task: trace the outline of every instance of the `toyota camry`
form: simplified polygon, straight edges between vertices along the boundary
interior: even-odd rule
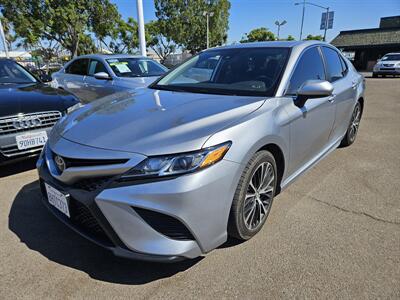
[[[265,42],[226,46],[203,51],[162,77],[147,88],[134,92],[102,98],[76,110],[61,119],[54,128],[37,164],[45,205],[63,222],[88,239],[112,251],[116,256],[155,261],[173,261],[200,256],[223,244],[229,236],[241,240],[249,240],[262,229],[270,212],[274,197],[307,170],[340,145],[346,147],[355,141],[364,107],[364,79],[338,50],[329,44],[313,41],[301,42]]]

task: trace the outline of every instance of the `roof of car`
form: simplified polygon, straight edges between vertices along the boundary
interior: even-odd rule
[[[224,49],[245,48],[262,48],[267,47],[284,48],[305,47],[312,45],[323,44],[327,44],[324,42],[310,40],[312,41],[273,41],[259,42],[243,43],[224,46],[220,47],[212,48],[209,50],[214,49]]]
[[[100,58],[104,59],[121,58],[146,58],[146,57],[138,55],[124,54],[86,54],[88,55],[83,55],[76,58]]]

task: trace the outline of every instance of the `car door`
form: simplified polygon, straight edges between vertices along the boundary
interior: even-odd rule
[[[359,82],[359,78],[353,77],[350,76],[355,75],[350,73],[347,64],[341,55],[334,49],[330,47],[325,46],[321,47],[327,72],[328,81],[330,81],[334,87],[333,94],[333,100],[335,104],[336,113],[335,114],[335,120],[331,135],[330,136],[330,142],[334,143],[341,139],[345,133],[348,127],[355,102],[357,85]]]
[[[288,114],[290,125],[290,163],[288,169],[288,174],[292,174],[302,169],[319,157],[328,146],[329,137],[334,123],[335,115],[335,105],[331,102],[331,98],[327,97],[308,99],[305,104],[300,108],[296,102],[296,95],[297,91],[306,80],[326,80],[326,74],[324,65],[319,47],[314,46],[305,50],[299,58],[290,79],[286,94],[293,99],[285,107]]]
[[[84,78],[87,74],[89,59],[85,58],[78,58],[72,62],[66,67],[64,75],[60,80],[59,85],[64,89],[72,93],[81,99],[85,96],[84,85]]]
[[[88,71],[88,75],[84,78],[85,94],[85,101],[89,102],[99,98],[104,97],[113,93],[116,91],[113,80],[111,76],[105,66],[100,60],[94,59],[90,59]],[[93,74],[104,72],[110,76],[110,80],[102,79],[96,79]]]

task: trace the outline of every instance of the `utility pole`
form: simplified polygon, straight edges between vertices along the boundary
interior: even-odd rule
[[[139,40],[140,52],[142,56],[147,56],[146,50],[145,31],[144,23],[143,10],[143,4],[142,0],[136,0],[137,6],[138,23],[139,35]]]
[[[0,34],[4,47],[5,53],[7,58],[9,58],[9,55],[7,43],[5,37],[5,36],[1,20],[0,18]]]
[[[213,16],[214,14],[214,12],[203,11],[203,16],[206,16],[206,24],[207,22],[206,29],[206,47],[208,50],[209,46],[209,18]]]

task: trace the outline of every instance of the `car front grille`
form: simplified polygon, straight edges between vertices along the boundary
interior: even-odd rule
[[[43,128],[48,128],[53,126],[62,116],[61,112],[57,111],[48,111],[46,112],[41,112],[25,114],[22,114],[0,118],[0,135],[17,134],[15,133],[30,131]]]
[[[90,178],[80,180],[73,184],[75,188],[91,192],[96,190],[100,188],[109,181],[113,177],[109,176],[108,177],[104,177]]]
[[[21,150],[18,149],[17,144],[13,144],[9,145],[0,147],[0,153],[7,157],[11,158],[12,157],[35,154],[35,153],[40,152],[43,146],[41,146],[33,148]]]
[[[104,244],[109,245],[113,244],[103,229],[100,225],[97,220],[86,206],[73,198],[70,198],[70,209],[71,219],[72,223],[85,233],[99,241]]]
[[[83,204],[72,197],[70,197],[68,203],[69,201],[69,206],[70,218],[68,218],[61,213],[54,207],[48,203],[47,205],[53,212],[77,230],[87,236],[99,243],[107,247],[113,246],[112,242],[97,220],[91,212],[88,207]],[[45,201],[48,202],[47,194],[44,182],[43,180],[40,180],[40,187]]]

